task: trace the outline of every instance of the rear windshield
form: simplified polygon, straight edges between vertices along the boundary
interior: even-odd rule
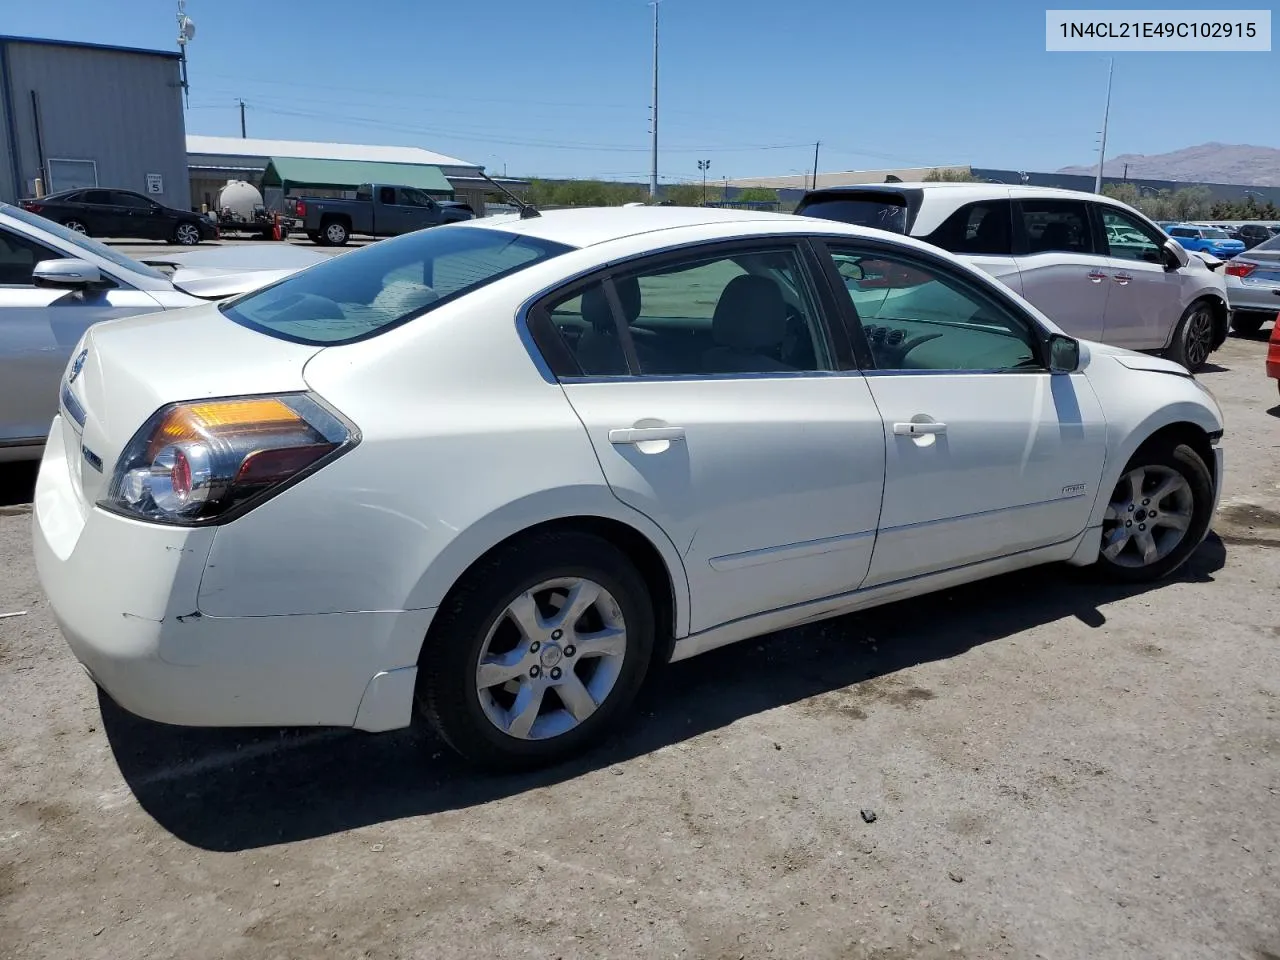
[[[796,209],[796,214],[889,231],[906,235],[910,228],[909,220],[914,220],[914,210],[910,209],[907,197],[903,193],[869,191],[864,193],[817,193],[803,199]]]
[[[1280,234],[1254,247],[1254,251],[1275,251],[1280,252]]]
[[[485,285],[572,249],[566,245],[486,228],[446,226],[413,232],[344,254],[219,306],[231,320],[279,338],[315,345],[339,345],[375,336]]]

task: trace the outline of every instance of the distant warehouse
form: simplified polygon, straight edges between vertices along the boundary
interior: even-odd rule
[[[190,208],[190,197],[178,53],[172,52],[0,35],[0,200],[10,202],[36,194],[38,185],[44,193],[91,186],[113,187],[145,193],[169,207]]]

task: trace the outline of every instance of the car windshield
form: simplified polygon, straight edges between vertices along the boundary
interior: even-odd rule
[[[226,316],[238,323],[284,340],[324,346],[349,343],[375,336],[494,281],[574,248],[565,245],[488,228],[448,226],[406,234],[341,255],[219,306]]]
[[[1214,228],[1205,228],[1201,230],[1203,238],[1208,239],[1229,239],[1228,233],[1222,229]]]
[[[0,205],[0,209],[4,214],[84,250],[115,265],[133,272],[153,279],[166,280],[165,274],[122,253],[97,240],[71,230],[51,220],[13,205]]]

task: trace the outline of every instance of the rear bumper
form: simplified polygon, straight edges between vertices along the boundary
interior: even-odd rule
[[[1263,312],[1273,314],[1280,312],[1280,283],[1270,283],[1250,282],[1228,274],[1225,281],[1229,306],[1235,311]]]
[[[378,653],[414,636],[420,641],[429,623],[431,610],[257,617],[206,617],[199,612],[196,599],[215,532],[211,529],[170,527],[133,521],[86,505],[75,493],[66,458],[61,417],[55,418],[38,477],[34,507],[33,540],[38,577],[69,647],[99,685],[125,709],[154,721],[193,726],[332,725],[383,731],[410,723],[415,665],[378,663]]]

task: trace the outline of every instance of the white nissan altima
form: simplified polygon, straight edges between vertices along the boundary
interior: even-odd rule
[[[654,662],[681,659],[752,636],[1036,564],[1065,561],[1126,582],[1167,576],[1207,535],[1222,484],[1221,411],[1209,392],[1176,363],[1067,337],[1007,287],[939,250],[909,238],[812,218],[647,206],[488,218],[401,236],[334,259],[228,302],[90,327],[69,361],[35,493],[35,552],[41,581],[69,645],[96,682],[125,708],[155,720],[188,725],[337,725],[378,732],[410,725],[417,708],[452,746],[475,761],[509,767],[556,760],[580,750],[619,721]]]

